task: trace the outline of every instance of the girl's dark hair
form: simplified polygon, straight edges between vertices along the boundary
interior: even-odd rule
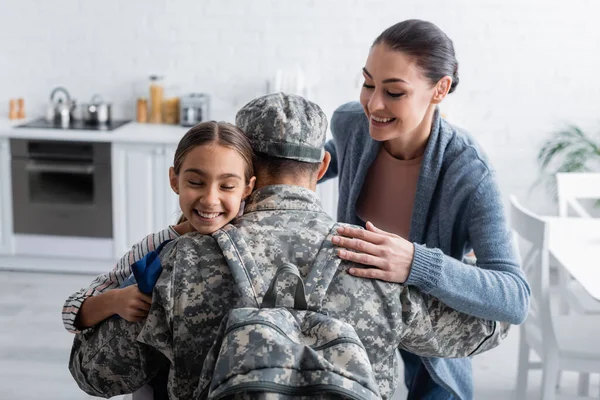
[[[402,52],[414,58],[418,66],[433,84],[437,83],[442,77],[449,76],[453,79],[449,93],[454,91],[459,82],[458,67],[452,40],[440,29],[433,23],[421,20],[413,19],[400,22],[388,28],[375,39],[373,46],[384,43],[393,50]]]
[[[247,184],[254,174],[253,167],[253,153],[250,142],[241,129],[234,125],[226,122],[206,121],[198,124],[191,128],[181,139],[175,152],[173,166],[176,174],[179,174],[181,166],[187,154],[195,147],[204,145],[217,144],[231,149],[236,151],[244,161],[246,167],[244,177]]]
[[[198,146],[217,144],[231,149],[236,151],[244,161],[245,165],[245,173],[244,177],[247,185],[254,175],[253,162],[253,151],[249,140],[242,130],[236,126],[226,122],[206,121],[198,124],[191,128],[181,139],[175,152],[173,166],[175,173],[179,174],[182,165],[187,154],[193,149]],[[187,220],[182,214],[177,223],[177,225]]]

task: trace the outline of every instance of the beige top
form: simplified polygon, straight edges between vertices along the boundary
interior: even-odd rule
[[[400,160],[393,157],[381,146],[378,156],[369,169],[360,195],[357,202],[357,215],[365,222],[370,221],[377,227],[400,236],[408,240],[410,231],[412,212],[421,163],[423,156],[410,160]]]

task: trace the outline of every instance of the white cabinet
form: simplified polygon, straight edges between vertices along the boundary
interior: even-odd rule
[[[112,216],[113,226],[112,257],[119,259],[130,250],[131,246],[151,233],[159,231],[177,222],[181,213],[179,207],[178,197],[170,188],[168,172],[173,162],[176,144],[170,143],[147,143],[113,142],[111,159],[112,193]],[[13,231],[10,138],[0,136],[0,257],[20,257],[15,252],[15,236]]]
[[[136,243],[152,232],[156,232],[175,222],[178,217],[178,202],[170,187],[168,177],[168,168],[172,164],[174,149],[173,145],[155,144],[142,144],[114,143],[112,150],[113,225],[115,258],[120,258]]]
[[[12,197],[11,175],[9,139],[0,137],[0,254],[12,254],[14,250],[13,241]]]

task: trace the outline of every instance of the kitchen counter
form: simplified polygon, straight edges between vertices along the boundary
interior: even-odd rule
[[[28,121],[12,121],[0,118],[0,268],[31,270],[76,271],[87,273],[107,270],[136,243],[150,232],[155,232],[176,221],[179,214],[178,199],[169,186],[168,171],[173,162],[177,144],[189,128],[173,125],[142,124],[130,122],[111,131],[34,128],[18,128],[14,126]],[[30,159],[26,156],[13,157],[12,151],[25,156],[30,146],[25,146],[26,152],[21,154],[24,145],[11,146],[11,139],[88,142],[110,144],[110,153],[94,150],[93,178],[80,181],[87,183],[74,190],[80,180],[69,178],[69,168],[50,174],[36,174],[35,178],[30,177],[28,168]],[[41,186],[48,188],[60,181],[60,190],[51,190],[52,199],[59,199],[58,208],[45,203],[42,212],[49,217],[41,224],[47,226],[65,226],[77,219],[64,210],[79,210],[80,215],[93,217],[103,221],[112,220],[112,227],[106,228],[102,236],[85,236],[84,232],[64,234],[57,230],[40,232],[21,226],[17,232],[14,228],[17,210],[30,219],[33,212],[34,201],[28,189],[30,182],[37,185],[36,194]],[[80,195],[84,192],[90,207],[63,207],[71,203],[67,197],[59,197],[53,192]],[[91,180],[94,190],[89,191]],[[35,216],[36,224],[41,222]]]
[[[23,124],[31,120],[11,121],[5,118],[0,118],[0,138],[13,138],[59,140],[106,142],[135,143],[177,144],[181,138],[190,128],[177,125],[150,124],[138,123],[133,121],[111,131],[57,129],[15,128],[16,125]]]

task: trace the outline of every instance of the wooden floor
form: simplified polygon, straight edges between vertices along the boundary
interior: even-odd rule
[[[92,399],[79,389],[71,377],[67,367],[72,335],[63,329],[61,318],[61,307],[67,296],[91,281],[92,276],[9,272],[0,270],[0,400],[27,399],[61,400]],[[514,327],[505,342],[498,348],[474,358],[475,399],[500,400],[513,399],[517,360],[518,329]],[[576,374],[564,373],[562,386],[565,393],[575,394],[576,389]],[[528,398],[539,398],[540,372],[530,374],[530,392]],[[598,376],[592,376],[591,395],[598,398]],[[402,387],[393,399],[405,399],[406,392]]]

